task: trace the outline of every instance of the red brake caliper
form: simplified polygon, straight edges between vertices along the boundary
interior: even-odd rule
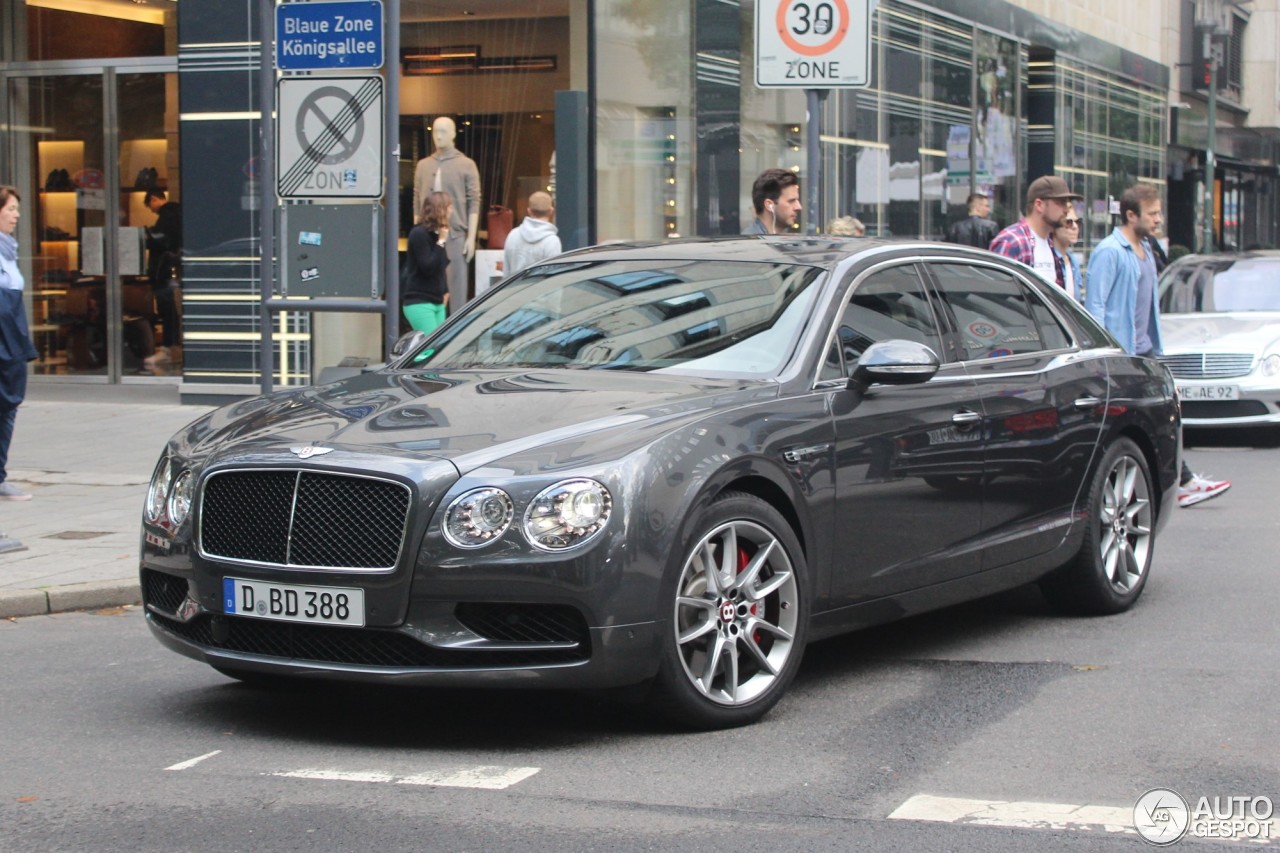
[[[749,557],[745,549],[739,546],[738,557],[738,566],[737,571],[740,573],[745,570],[749,562]],[[750,606],[750,611],[753,616],[758,616],[758,603],[753,602]],[[756,631],[753,635],[753,639],[758,645],[761,640],[760,632]]]

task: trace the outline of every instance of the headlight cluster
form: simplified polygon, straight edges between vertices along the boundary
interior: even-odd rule
[[[167,455],[160,460],[153,474],[148,490],[145,508],[146,520],[151,523],[158,523],[166,513],[169,521],[174,528],[179,527],[187,518],[192,507],[194,484],[194,474],[188,469],[177,470]]]
[[[602,484],[590,479],[576,479],[558,483],[540,492],[529,504],[524,514],[522,528],[525,538],[536,548],[549,551],[560,551],[584,544],[605,527],[611,514],[612,500],[609,492]],[[459,548],[478,548],[500,538],[512,524],[515,514],[515,501],[504,491],[493,486],[468,491],[453,501],[445,512],[443,530],[446,540]]]
[[[1272,377],[1280,375],[1280,354],[1272,354],[1265,357],[1261,362],[1261,371],[1263,376]]]

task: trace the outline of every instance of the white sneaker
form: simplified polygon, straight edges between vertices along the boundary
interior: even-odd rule
[[[0,483],[0,499],[19,501],[27,501],[32,499],[32,495],[7,481]]]
[[[1186,483],[1179,486],[1177,500],[1180,507],[1190,507],[1202,502],[1219,496],[1227,491],[1231,486],[1231,481],[1214,481],[1198,474],[1193,474],[1192,479]]]
[[[166,347],[161,346],[156,348],[154,354],[145,358],[142,362],[148,367],[153,367],[158,364],[167,363],[171,361],[170,353]]]

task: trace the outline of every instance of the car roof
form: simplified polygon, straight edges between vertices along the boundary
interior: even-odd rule
[[[997,257],[986,251],[954,244],[895,238],[772,235],[677,239],[648,242],[621,242],[607,243],[578,250],[557,257],[550,263],[559,263],[571,260],[703,260],[806,264],[828,268],[847,258],[857,255],[902,255],[925,254],[936,257],[943,256],[991,259]]]
[[[1245,250],[1244,251],[1209,254],[1190,254],[1181,257],[1175,262],[1182,265],[1201,264],[1228,264],[1243,260],[1261,260],[1280,261],[1280,250],[1270,249]]]

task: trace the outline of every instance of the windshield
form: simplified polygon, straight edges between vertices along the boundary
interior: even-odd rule
[[[714,261],[585,261],[543,265],[513,279],[426,342],[406,364],[438,368],[534,368],[557,367],[705,374],[773,375],[790,358],[809,314],[821,268],[783,263]]]
[[[1209,312],[1280,311],[1280,258],[1250,258],[1236,260],[1228,259],[1171,267],[1161,285],[1161,312],[1168,314]]]

